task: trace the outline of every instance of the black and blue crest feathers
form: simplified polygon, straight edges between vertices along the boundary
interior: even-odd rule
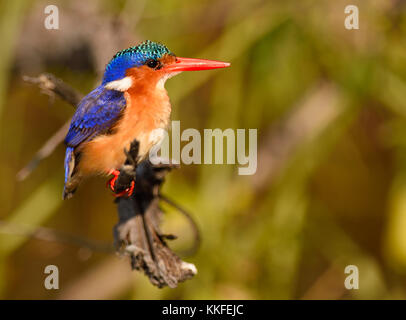
[[[128,68],[140,66],[144,64],[147,60],[152,59],[156,60],[162,57],[166,54],[173,55],[173,54],[165,45],[148,40],[138,45],[128,48],[119,52],[115,54],[111,61],[107,64],[103,79],[103,84],[125,77],[125,73]]]

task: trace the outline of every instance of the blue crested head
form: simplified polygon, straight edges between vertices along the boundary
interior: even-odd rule
[[[170,55],[174,55],[167,47],[159,43],[153,42],[148,40],[138,45],[128,48],[119,52],[115,54],[111,61],[107,64],[104,75],[103,80],[103,84],[116,80],[124,78],[127,69],[141,66],[145,64],[150,60],[156,60],[162,58],[166,54]]]

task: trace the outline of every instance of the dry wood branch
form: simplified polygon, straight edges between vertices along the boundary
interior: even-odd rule
[[[132,181],[136,181],[134,192],[130,198],[120,197],[116,200],[119,218],[119,222],[114,228],[114,235],[116,248],[119,252],[130,256],[132,268],[143,271],[149,278],[151,283],[159,287],[176,287],[178,283],[194,276],[197,272],[195,265],[182,261],[167,245],[166,240],[176,239],[175,236],[162,234],[159,228],[161,217],[163,213],[159,206],[160,195],[159,191],[165,176],[171,169],[178,168],[178,164],[160,165],[153,165],[148,161],[144,161],[137,166],[138,148],[138,143],[136,139],[131,145],[130,150],[122,150],[126,153],[127,161],[120,170],[120,174],[115,183],[115,191],[119,192],[130,187]],[[42,74],[38,77],[30,78],[25,76],[24,80],[36,84],[49,95],[55,94],[75,107],[82,96],[62,81],[49,74]],[[48,156],[62,140],[67,129],[65,124],[41,149],[27,167],[20,171],[18,178],[24,179],[44,157]],[[194,230],[196,240],[200,239],[196,225],[188,213],[168,198],[164,197],[166,202],[179,209],[181,213],[187,216]],[[196,243],[193,248],[198,248]]]
[[[159,287],[165,286],[176,287],[178,283],[194,276],[197,271],[194,265],[183,261],[169,249],[165,241],[176,238],[172,235],[162,234],[159,228],[162,212],[159,206],[159,190],[165,176],[172,168],[177,168],[174,164],[154,166],[147,160],[136,166],[136,160],[138,156],[138,141],[134,140],[127,154],[127,160],[121,171],[114,188],[119,192],[130,187],[131,181],[136,180],[134,192],[132,196],[128,198],[119,197],[117,203],[119,215],[119,222],[115,229],[116,246],[122,253],[130,255],[132,267],[138,270],[142,270],[150,279],[151,283]]]
[[[57,95],[65,101],[75,107],[81,101],[82,95],[70,86],[65,83],[60,79],[51,74],[44,73],[36,77],[23,76],[23,80],[27,82],[32,84],[36,84],[43,92],[52,97]]]

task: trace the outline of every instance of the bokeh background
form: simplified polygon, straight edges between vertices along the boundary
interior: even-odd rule
[[[341,1],[293,0],[277,1],[249,0],[73,1],[51,1],[59,7],[60,30],[44,29],[46,1],[28,1],[14,0],[0,3],[0,244],[0,297],[6,299],[102,299],[402,299],[406,298],[406,0]],[[112,227],[117,221],[115,206],[103,179],[94,178],[87,181],[72,200],[62,201],[64,147],[60,145],[25,181],[17,181],[16,176],[38,150],[73,114],[73,108],[56,97],[52,98],[22,80],[23,75],[35,76],[43,72],[53,73],[85,94],[97,85],[106,64],[116,52],[146,39],[163,42],[177,55],[231,61],[232,67],[226,70],[182,74],[168,81],[167,86],[173,107],[172,120],[181,120],[181,128],[258,128],[258,170],[254,176],[239,176],[234,165],[185,165],[168,176],[162,192],[190,211],[200,227],[202,242],[198,253],[183,259],[195,264],[199,271],[197,276],[173,289],[156,289],[140,272],[132,272],[125,258],[72,245],[34,239],[17,234],[41,226],[103,243],[112,243]],[[192,244],[193,235],[185,219],[172,208],[162,205],[166,212],[163,230],[179,236],[170,246],[179,253]],[[46,290],[43,285],[45,265],[57,265],[60,273],[60,290]],[[344,7],[349,4],[358,5],[360,30],[346,30]],[[348,264],[359,267],[359,290],[346,290],[344,269]]]

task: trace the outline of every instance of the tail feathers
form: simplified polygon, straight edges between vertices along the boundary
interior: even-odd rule
[[[63,193],[63,199],[67,199],[71,198],[76,190],[79,183],[81,179],[79,174],[75,172],[75,164],[76,166],[75,159],[74,148],[70,147],[67,147],[66,151],[64,164],[65,168],[65,181]]]

